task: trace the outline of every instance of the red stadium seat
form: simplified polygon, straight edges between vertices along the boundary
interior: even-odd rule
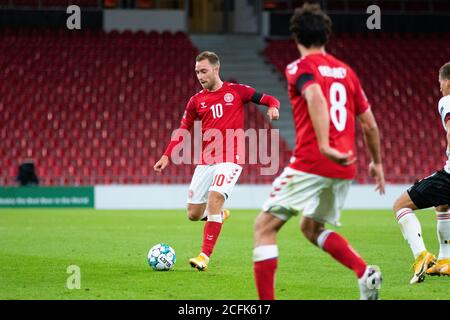
[[[133,183],[189,183],[192,176],[194,165],[169,166],[165,174],[161,175],[154,172],[152,166],[159,158],[169,140],[170,134],[179,124],[184,110],[187,98],[199,90],[199,86],[191,69],[192,62],[198,52],[185,33],[158,32],[108,32],[85,31],[76,34],[63,30],[18,30],[2,29],[0,33],[0,65],[7,66],[0,74],[0,111],[2,115],[2,127],[0,131],[0,143],[4,151],[0,155],[0,179],[1,183],[13,184],[17,166],[25,158],[33,156],[43,185]],[[251,122],[251,126],[266,128],[270,126],[262,114],[253,106],[246,109],[246,116]],[[264,183],[269,179],[247,174],[240,182]],[[282,142],[282,164],[287,163],[289,153],[286,143]],[[61,4],[61,0],[44,0],[43,5]],[[95,3],[90,0],[77,3]]]

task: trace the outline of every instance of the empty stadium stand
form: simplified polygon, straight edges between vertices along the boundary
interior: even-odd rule
[[[26,157],[35,160],[37,172],[43,185],[141,184],[146,183],[189,183],[194,169],[192,165],[170,165],[164,174],[156,174],[152,168],[163,152],[169,140],[172,130],[178,127],[187,99],[200,88],[193,70],[193,62],[198,51],[185,33],[104,32],[98,31],[71,32],[66,30],[3,29],[0,33],[0,122],[0,185],[13,185],[18,166]],[[246,127],[270,129],[270,124],[255,106],[249,105],[246,111]],[[274,176],[260,176],[258,166],[246,166],[240,183],[270,183]],[[286,163],[291,155],[283,139],[281,145],[281,164]]]

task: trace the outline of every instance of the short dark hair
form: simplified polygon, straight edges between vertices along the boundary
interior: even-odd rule
[[[450,62],[448,62],[442,66],[439,71],[439,77],[442,79],[446,80],[450,80]]]
[[[297,42],[301,44],[307,48],[324,46],[328,41],[331,34],[332,22],[328,15],[322,11],[319,4],[305,3],[302,7],[296,8],[290,20],[290,29]]]
[[[196,58],[196,62],[198,62],[207,59],[210,63],[212,65],[219,65],[220,67],[220,61],[218,56],[216,53],[209,51],[204,51],[199,54],[198,54]]]

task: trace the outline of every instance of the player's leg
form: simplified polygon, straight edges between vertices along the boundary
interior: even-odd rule
[[[188,219],[192,221],[198,221],[202,219],[206,216],[205,211],[206,207],[206,203],[195,204],[193,203],[188,203],[187,205],[187,209]]]
[[[437,237],[440,245],[439,254],[435,265],[432,266],[425,272],[429,275],[443,275],[450,276],[450,211],[449,213],[450,206],[446,205],[436,206],[437,230]]]
[[[203,237],[202,248],[200,255],[194,258],[190,259],[191,266],[201,271],[206,269],[208,265],[210,257],[213,251],[220,234],[224,217],[223,206],[226,199],[230,196],[243,168],[235,163],[224,163],[213,166],[212,182],[209,188],[206,210],[207,220],[205,224]]]
[[[426,193],[424,191],[432,186],[432,181],[430,177],[420,181],[415,184],[406,192],[405,192],[395,201],[393,209],[395,213],[397,222],[399,223],[402,234],[404,238],[408,243],[414,256],[415,260],[413,266],[414,274],[410,281],[411,284],[421,282],[424,280],[426,270],[434,264],[435,260],[435,256],[426,250],[426,247],[423,239],[421,225],[417,217],[413,211],[420,208],[426,208],[432,206],[425,197]]]
[[[413,211],[417,209],[416,205],[414,203],[407,192],[405,192],[395,201],[393,209],[395,213],[397,222],[399,223],[401,232],[402,232],[404,238],[408,243],[411,249],[415,259],[424,251],[426,250],[422,235],[421,225],[417,217]]]
[[[338,179],[324,179],[324,188],[314,197],[309,202],[305,208],[303,216],[300,223],[300,229],[309,241],[331,255],[334,259],[354,272],[357,276],[360,289],[360,299],[378,299],[378,291],[380,287],[382,279],[378,266],[368,266],[362,258],[343,236],[336,232],[325,228],[325,223],[329,223],[338,226],[341,211],[351,183],[351,181]]]
[[[255,241],[253,253],[254,271],[255,281],[259,299],[262,300],[275,300],[275,275],[277,267],[278,255],[278,249],[276,239],[277,233],[286,221],[276,217],[266,212],[262,211],[256,218],[254,230],[255,232]]]
[[[367,265],[358,253],[351,246],[345,238],[338,233],[329,229],[325,229],[324,224],[316,221],[312,218],[308,217],[302,217],[300,227],[302,232],[309,241],[331,255],[336,260],[348,268],[354,271],[358,278],[362,277],[366,269]]]
[[[279,230],[289,218],[299,213],[309,198],[317,192],[316,184],[316,176],[309,175],[289,168],[285,168],[282,174],[273,181],[273,191],[263,205],[262,211],[255,220],[255,244],[253,252],[255,282],[258,293],[259,299],[266,300],[271,300],[275,298],[275,293],[274,280],[277,267],[278,255],[278,249],[276,240],[276,236]]]
[[[187,207],[187,216],[189,220],[193,221],[197,221],[201,220],[206,217],[206,206],[208,194],[208,190],[212,182],[213,174],[213,170],[212,166],[206,165],[198,165],[195,170],[188,190]]]

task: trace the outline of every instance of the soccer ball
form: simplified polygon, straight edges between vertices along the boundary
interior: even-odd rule
[[[150,266],[153,270],[160,271],[166,271],[171,269],[174,265],[176,261],[176,255],[174,249],[168,245],[163,243],[161,243],[154,246],[149,250],[148,255],[148,262]]]

